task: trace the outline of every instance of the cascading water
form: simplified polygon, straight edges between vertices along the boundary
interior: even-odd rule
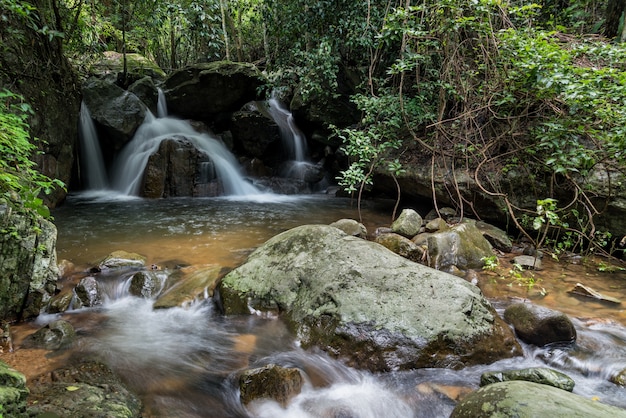
[[[261,193],[258,189],[244,179],[238,168],[238,164],[234,157],[221,142],[208,134],[196,132],[188,122],[170,117],[158,118],[149,113],[133,138],[124,148],[113,163],[113,188],[127,195],[138,195],[144,171],[150,156],[158,150],[160,144],[163,140],[177,136],[182,136],[192,142],[198,150],[205,152],[211,158],[226,195],[253,195]]]
[[[259,190],[243,178],[236,159],[219,140],[205,133],[198,133],[188,122],[167,116],[167,108],[163,91],[159,89],[158,118],[149,112],[132,139],[122,150],[112,164],[111,187],[116,191],[124,195],[135,196],[139,194],[144,171],[150,156],[158,150],[160,144],[163,140],[177,136],[181,136],[192,142],[197,149],[207,154],[211,160],[226,195],[244,196],[262,194]],[[88,190],[104,189],[108,187],[107,177],[100,150],[94,125],[86,106],[82,105],[81,113],[81,138],[83,138],[84,166],[86,170],[86,185]]]
[[[108,181],[98,140],[96,129],[87,106],[82,101],[80,112],[79,136],[82,161],[80,165],[85,187],[90,190],[102,190],[108,188]]]
[[[296,162],[302,162],[306,161],[307,149],[305,138],[303,134],[297,126],[292,114],[280,101],[275,98],[271,98],[268,102],[269,106],[269,113],[279,128],[284,145],[289,154],[289,158]]]

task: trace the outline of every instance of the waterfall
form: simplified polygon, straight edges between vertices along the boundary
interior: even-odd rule
[[[150,156],[157,151],[161,142],[166,139],[178,135],[183,136],[194,144],[197,149],[206,153],[213,163],[218,177],[222,183],[225,195],[252,195],[261,193],[258,189],[245,180],[239,170],[239,166],[233,154],[217,139],[208,134],[196,132],[188,122],[170,117],[157,118],[149,113],[131,141],[126,145],[117,158],[113,166],[113,188],[127,195],[139,195],[144,171]]]
[[[108,181],[102,155],[99,144],[95,126],[88,109],[84,102],[82,101],[80,111],[79,137],[82,160],[80,166],[83,177],[85,188],[91,190],[101,190],[108,188]]]
[[[274,98],[271,98],[268,103],[269,105],[269,112],[272,118],[279,127],[282,139],[285,147],[289,153],[289,158],[297,162],[303,162],[306,160],[307,150],[305,138],[303,134],[297,126],[292,114],[281,102]]]
[[[167,104],[164,92],[161,88],[158,88],[157,114],[157,117],[162,118],[168,116]]]

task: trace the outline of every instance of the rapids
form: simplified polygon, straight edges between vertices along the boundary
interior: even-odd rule
[[[96,355],[110,365],[143,400],[147,417],[303,417],[344,416],[368,418],[445,417],[451,413],[457,398],[478,386],[481,373],[490,370],[546,366],[563,371],[576,381],[575,393],[626,409],[626,390],[607,381],[611,374],[626,367],[626,329],[620,321],[621,308],[614,308],[613,317],[593,319],[594,302],[579,304],[574,320],[579,336],[574,346],[538,348],[524,345],[524,357],[459,370],[429,369],[374,374],[345,366],[342,362],[316,350],[303,350],[280,318],[249,316],[222,317],[208,299],[185,308],[153,310],[151,301],[128,296],[124,289],[128,273],[100,277],[107,282],[108,299],[100,308],[74,310],[61,315],[42,315],[35,324],[26,324],[18,331],[25,334],[60,316],[72,322],[81,338],[68,356]],[[271,195],[262,200],[248,200],[244,198],[178,199],[157,200],[127,199],[114,200],[82,196],[72,196],[66,204],[53,212],[59,232],[58,255],[75,263],[78,270],[86,270],[112,251],[121,249],[141,253],[164,270],[186,265],[218,264],[229,268],[240,264],[255,247],[279,232],[304,223],[330,223],[340,218],[357,216],[349,200],[319,195],[304,197],[278,197]],[[253,403],[247,411],[239,404],[235,378],[238,370],[269,363],[298,367],[305,373],[306,383],[302,392],[285,408],[272,401]],[[388,218],[393,202],[364,202],[363,215],[368,230],[390,223]],[[519,289],[503,284],[497,292],[492,288],[489,295],[500,314],[510,301],[509,296],[519,297]],[[551,285],[549,292],[561,292],[556,285]],[[582,265],[576,274],[585,274]],[[489,276],[480,277],[490,282]]]

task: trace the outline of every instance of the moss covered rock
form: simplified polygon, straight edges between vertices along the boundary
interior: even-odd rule
[[[318,346],[335,355],[347,358],[350,364],[372,370],[407,369],[417,367],[462,367],[469,364],[486,363],[522,353],[512,333],[476,287],[459,278],[410,261],[397,255],[378,244],[348,235],[336,228],[323,225],[305,225],[287,231],[272,238],[250,255],[246,263],[226,275],[221,283],[220,293],[226,313],[247,313],[253,311],[273,311],[284,314],[294,327],[304,347]]]

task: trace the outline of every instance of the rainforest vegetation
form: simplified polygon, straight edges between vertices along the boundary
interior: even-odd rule
[[[503,210],[509,212],[517,228],[538,244],[551,244],[555,250],[581,250],[605,246],[611,236],[595,227],[594,217],[603,210],[595,204],[584,180],[594,171],[621,172],[626,166],[626,56],[623,0],[546,0],[535,3],[516,0],[366,0],[362,1],[336,0],[49,0],[41,1],[1,0],[0,21],[22,21],[22,30],[2,31],[2,37],[23,37],[28,30],[57,43],[79,73],[86,74],[105,51],[140,54],[156,62],[166,73],[200,61],[227,60],[252,62],[264,71],[269,81],[268,90],[297,88],[304,101],[330,102],[346,94],[360,112],[361,120],[352,126],[328,126],[351,160],[337,181],[347,190],[359,194],[371,185],[376,171],[398,176],[412,163],[435,164],[470,170],[485,194],[501,197]],[[32,150],[23,132],[25,106],[13,113],[18,98],[7,90],[0,98],[1,146],[0,187],[5,195],[20,193],[25,202],[36,198],[35,191],[48,187],[48,180],[33,176],[32,165],[23,160]],[[568,189],[573,197],[571,202],[558,202],[550,196],[538,202],[535,212],[517,208],[508,200],[496,174],[511,170],[523,171],[531,187],[534,179],[548,179],[550,189]],[[1,55],[16,52],[0,45],[0,72],[17,83],[29,81],[6,65]],[[458,207],[471,202],[463,202],[459,193]]]

